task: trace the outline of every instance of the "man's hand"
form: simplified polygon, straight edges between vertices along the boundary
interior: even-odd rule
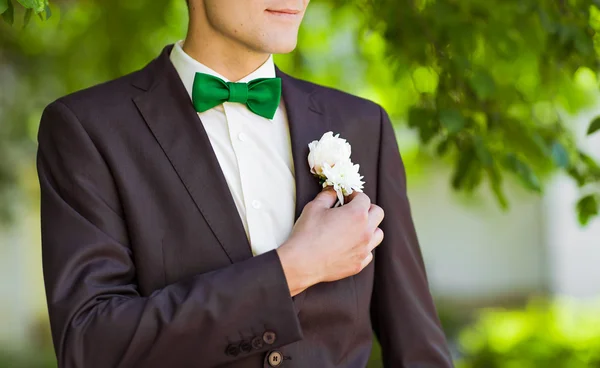
[[[295,225],[289,238],[284,244],[277,249],[292,296],[319,282],[334,281],[357,274],[370,263],[373,257],[372,250],[383,241],[383,231],[378,227],[384,217],[384,212],[379,206],[372,204],[368,196],[363,193],[355,192],[347,198],[349,202],[339,208],[331,208],[337,199],[335,191],[331,188],[327,188],[317,195],[315,199],[307,204]]]

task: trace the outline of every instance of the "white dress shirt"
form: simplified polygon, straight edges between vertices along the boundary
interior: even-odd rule
[[[254,255],[258,255],[276,248],[286,241],[290,234],[294,223],[296,197],[295,192],[294,169],[287,117],[282,99],[273,119],[269,120],[253,113],[244,104],[227,102],[198,114],[207,133],[242,221]],[[220,78],[227,82],[229,80],[191,57],[182,50],[182,41],[178,41],[173,47],[170,58],[191,98],[193,82],[196,72],[206,73]],[[272,55],[266,62],[253,72],[237,82],[248,82],[256,78],[275,77],[275,68]]]

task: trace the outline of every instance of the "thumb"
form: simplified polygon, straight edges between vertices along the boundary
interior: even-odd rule
[[[319,207],[326,208],[331,208],[335,203],[337,199],[337,195],[335,191],[332,187],[329,186],[321,191],[315,198],[313,201],[319,204]]]

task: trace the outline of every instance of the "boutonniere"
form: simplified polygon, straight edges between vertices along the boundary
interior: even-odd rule
[[[309,144],[309,148],[308,163],[312,174],[319,180],[319,184],[324,188],[331,185],[337,193],[338,201],[336,207],[344,204],[344,196],[348,196],[355,191],[362,192],[364,182],[360,180],[364,177],[359,175],[359,165],[351,163],[351,146],[345,139],[339,138],[339,134],[334,136],[332,132],[327,132],[318,141],[314,141]]]

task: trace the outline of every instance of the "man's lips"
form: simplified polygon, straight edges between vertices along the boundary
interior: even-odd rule
[[[300,13],[300,11],[299,10],[289,9],[267,9],[268,12],[274,13],[289,14],[294,15]]]
[[[276,16],[282,19],[294,19],[299,16],[301,12],[299,10],[287,9],[267,9],[266,11],[268,14]]]

